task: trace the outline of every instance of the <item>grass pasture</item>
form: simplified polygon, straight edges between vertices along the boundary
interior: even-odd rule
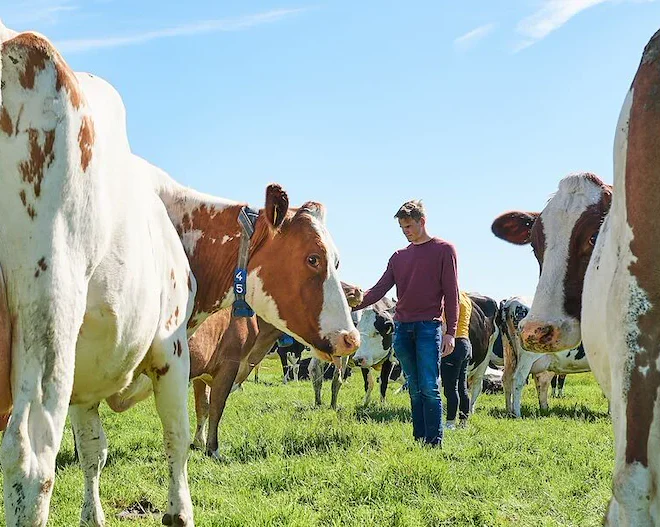
[[[540,415],[532,382],[524,392],[523,419],[515,420],[505,417],[503,395],[483,395],[467,429],[446,432],[443,450],[431,450],[412,441],[408,394],[394,395],[392,386],[385,407],[376,402],[365,408],[360,405],[363,394],[361,375],[353,375],[342,389],[337,413],[329,409],[329,383],[324,386],[324,406],[318,410],[313,404],[313,392],[309,381],[280,385],[280,361],[266,360],[260,372],[260,385],[248,380],[243,391],[230,396],[220,434],[225,463],[214,462],[198,452],[191,452],[188,469],[197,526],[363,526],[599,526],[609,497],[613,455],[613,440],[606,402],[591,374],[568,376],[564,399],[551,399],[551,410]],[[161,514],[133,519],[120,519],[118,514],[137,503],[163,510],[167,499],[167,469],[162,448],[162,433],[152,399],[123,414],[114,414],[104,405],[102,410],[110,457],[101,479],[101,496],[108,526],[160,526]],[[68,527],[78,525],[83,489],[82,473],[74,459],[72,435],[68,425],[57,463],[57,475],[49,525]],[[189,400],[192,433],[193,418],[192,389]]]

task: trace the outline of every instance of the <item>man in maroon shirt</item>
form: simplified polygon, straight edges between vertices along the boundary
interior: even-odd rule
[[[407,379],[410,394],[414,437],[430,445],[439,446],[442,441],[442,403],[440,393],[440,358],[453,352],[459,308],[459,296],[456,252],[453,245],[437,237],[432,237],[427,233],[425,211],[420,200],[405,202],[395,215],[403,232],[410,244],[406,248],[396,251],[389,260],[386,271],[374,287],[367,291],[361,304],[354,309],[362,309],[378,301],[395,285],[398,299],[395,310],[394,350]],[[441,325],[444,304],[447,327],[444,336]]]

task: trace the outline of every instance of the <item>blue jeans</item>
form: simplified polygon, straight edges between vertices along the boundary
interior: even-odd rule
[[[411,402],[413,429],[413,435],[415,439],[422,440],[431,445],[440,445],[442,440],[442,403],[440,393],[440,371],[442,332],[440,322],[432,320],[406,323],[402,322],[395,322],[394,350],[407,380]]]

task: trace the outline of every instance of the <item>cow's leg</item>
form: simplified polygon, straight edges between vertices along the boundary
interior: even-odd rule
[[[470,414],[474,413],[477,398],[480,396],[483,388],[483,378],[488,365],[488,356],[477,367],[472,369],[469,373],[467,381],[468,383],[470,394],[470,408],[469,412]]]
[[[346,369],[348,362],[348,357],[341,357],[341,371],[336,368],[333,376],[331,388],[331,409],[336,410],[337,406],[338,394],[341,387],[343,383],[342,376],[342,372]]]
[[[163,517],[163,524],[190,527],[194,525],[192,504],[187,479],[187,460],[190,442],[187,402],[188,381],[190,369],[189,351],[185,329],[181,328],[174,333],[152,344],[153,363],[150,372],[153,381],[156,406],[163,428],[165,450],[169,466],[169,491],[167,511]],[[172,349],[181,349],[181,356],[172,353]]]
[[[564,395],[564,384],[565,386],[566,375],[559,375],[558,378],[558,397],[562,398]]]
[[[508,338],[504,337],[502,340],[504,357],[504,368],[502,378],[503,387],[505,399],[505,407],[508,415],[514,415],[513,396],[513,385],[514,375],[518,359],[513,348],[509,342]]]
[[[100,500],[99,489],[100,474],[107,460],[107,442],[98,411],[98,403],[90,406],[74,405],[70,407],[69,415],[74,433],[76,447],[79,459],[84,475],[85,483],[84,498],[81,516],[81,526],[102,526],[106,523]]]
[[[227,399],[229,395],[234,381],[239,368],[239,362],[235,360],[231,360],[223,363],[220,367],[213,381],[211,388],[209,427],[209,433],[206,445],[206,454],[211,457],[219,460],[218,427],[226,405]]]
[[[551,381],[552,397],[557,397],[557,381],[558,375],[553,375],[553,377]]]
[[[363,406],[367,406],[369,404],[371,396],[375,383],[375,377],[373,374],[371,368],[365,369],[367,373],[366,372],[365,390],[365,394],[363,402]]]
[[[192,447],[200,449],[204,449],[207,441],[207,436],[206,427],[209,416],[209,394],[210,390],[206,383],[200,379],[194,379],[193,383],[196,417],[196,432],[193,440]]]
[[[541,373],[533,374],[536,387],[539,402],[539,406],[541,410],[548,410],[548,392],[549,386],[551,379],[555,377],[553,372],[546,371]]]
[[[258,364],[256,364],[253,369],[254,373],[254,382],[258,384],[259,382],[259,371],[260,365]]]
[[[321,397],[321,393],[323,381],[323,368],[322,363],[318,358],[313,357],[310,362],[309,369],[312,380],[313,387],[315,396],[315,406],[321,406],[322,402]]]
[[[381,405],[385,403],[386,396],[389,379],[390,374],[392,370],[392,363],[388,358],[383,364],[381,369],[380,380],[380,393],[381,397],[380,399]]]
[[[30,272],[31,288],[34,293],[34,299],[23,298],[21,304],[25,307],[18,312],[14,324],[13,360],[14,404],[11,416],[0,447],[0,461],[4,475],[4,506],[7,526],[46,526],[54,481],[56,456],[60,446],[72,391],[75,357],[75,346],[85,307],[85,298],[82,283],[71,284],[68,262],[54,263],[49,258],[49,273],[37,280]],[[47,278],[59,275],[51,281]]]
[[[292,371],[293,380],[296,382],[300,381],[299,380],[299,376],[300,364],[299,362],[297,363],[291,367]]]
[[[513,376],[512,390],[511,394],[512,400],[512,412],[515,417],[521,417],[521,405],[522,393],[533,364],[537,359],[539,357],[524,353],[519,357]]]
[[[282,348],[277,347],[277,353],[280,359],[281,364],[283,372],[283,384],[287,384],[289,375],[288,376],[289,370],[287,352]]]

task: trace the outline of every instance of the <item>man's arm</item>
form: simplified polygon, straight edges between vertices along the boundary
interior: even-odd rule
[[[384,297],[387,292],[395,285],[392,267],[392,258],[390,258],[388,265],[384,273],[375,286],[370,289],[365,293],[364,298],[361,304],[353,308],[353,311],[361,310],[377,302]]]
[[[447,329],[443,339],[443,344],[442,355],[445,356],[453,352],[455,341],[455,335],[458,321],[459,307],[459,295],[457,265],[457,257],[455,249],[453,245],[449,245],[446,255],[444,256],[441,271],[441,285],[444,297],[444,306]]]

